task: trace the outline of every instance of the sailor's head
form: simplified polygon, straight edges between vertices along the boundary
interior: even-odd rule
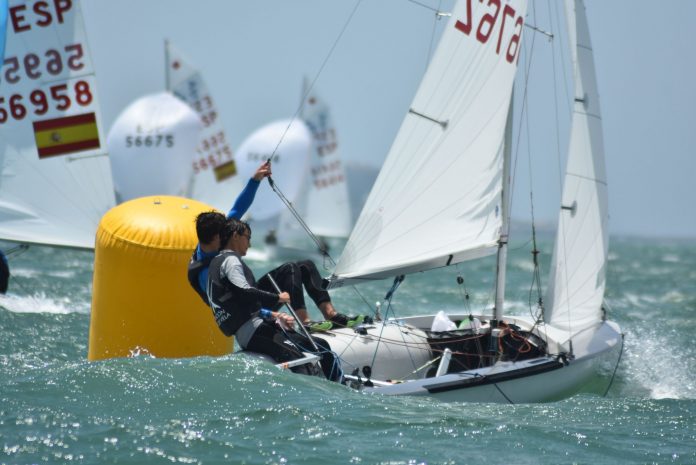
[[[227,220],[220,233],[221,248],[233,250],[244,256],[250,246],[251,238],[251,228],[247,223],[233,218]]]
[[[196,218],[196,231],[199,243],[206,245],[211,245],[215,242],[218,242],[216,249],[219,248],[219,235],[227,220],[225,216],[221,213],[216,211],[207,211],[199,214]]]

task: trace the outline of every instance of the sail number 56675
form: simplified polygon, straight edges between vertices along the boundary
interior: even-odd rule
[[[522,16],[518,16],[514,8],[506,3],[501,12],[501,0],[478,0],[481,3],[487,2],[488,11],[482,15],[478,22],[476,30],[476,39],[484,45],[488,42],[499,22],[499,31],[497,35],[496,54],[500,54],[506,23],[509,23],[508,18],[513,22],[513,34],[508,43],[505,55],[506,60],[511,64],[519,55],[519,44],[521,37],[524,21]],[[472,16],[472,0],[466,0],[466,16],[457,20],[455,24],[455,28],[467,35],[470,35],[475,22]]]

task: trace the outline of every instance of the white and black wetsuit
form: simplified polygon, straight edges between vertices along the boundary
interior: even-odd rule
[[[284,362],[303,357],[302,351],[312,351],[312,344],[305,336],[294,332],[284,332],[272,321],[266,321],[260,315],[261,308],[275,308],[278,303],[278,294],[258,288],[253,273],[238,254],[230,250],[224,250],[210,262],[208,278],[207,293],[218,326],[228,336],[235,335],[240,346],[244,349],[269,355],[277,362]],[[340,371],[328,344],[315,336],[314,341],[321,348],[322,368],[327,379],[340,380]],[[296,272],[290,274],[297,279],[301,278],[297,267],[289,267]],[[320,294],[316,294],[317,299],[321,299]],[[300,279],[300,293],[302,284]]]
[[[257,286],[254,274],[238,254],[230,250],[224,250],[210,262],[207,291],[216,323],[227,336],[234,335],[242,349],[269,355],[277,362],[286,362],[303,357],[302,351],[312,352],[312,344],[305,336],[291,331],[285,332],[278,327],[274,321],[267,321],[260,317],[261,308],[273,308],[278,306],[278,294],[261,289]],[[312,338],[321,351],[322,369],[327,379],[338,381],[341,377],[340,370],[327,342],[319,338]],[[288,277],[298,279],[302,276],[296,265],[285,269]],[[318,293],[312,298],[322,299],[324,294]],[[299,286],[302,293],[302,281]],[[298,367],[298,371],[302,371],[303,367]]]

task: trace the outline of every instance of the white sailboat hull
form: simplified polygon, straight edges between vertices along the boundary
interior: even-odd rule
[[[354,385],[367,392],[386,395],[427,396],[450,402],[487,402],[520,403],[551,401],[567,397],[577,392],[601,372],[600,367],[610,368],[616,363],[621,342],[620,328],[614,322],[604,322],[594,328],[577,333],[573,336],[574,356],[569,354],[566,340],[554,340],[554,329],[536,328],[535,333],[548,342],[548,354],[521,361],[499,361],[491,366],[430,377],[439,362],[438,354],[431,354],[424,345],[425,331],[419,328],[427,328],[434,316],[404,318],[398,322],[393,320],[365,326],[357,332],[351,329],[330,330],[324,337],[339,357],[344,372]],[[504,320],[526,330],[531,329],[531,325],[522,319],[511,317]],[[370,366],[372,372],[369,383],[362,370],[362,366]],[[459,320],[467,317],[459,314]]]

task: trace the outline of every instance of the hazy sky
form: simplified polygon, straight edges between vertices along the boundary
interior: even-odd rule
[[[85,20],[96,70],[105,129],[109,128],[122,109],[137,97],[164,89],[163,44],[165,37],[201,70],[218,107],[227,135],[235,149],[254,129],[274,120],[293,116],[300,102],[302,77],[316,78],[316,90],[331,105],[345,161],[380,166],[405,115],[428,60],[432,40],[437,38],[446,21],[435,21],[434,13],[418,3],[450,10],[452,0],[332,0],[83,0]],[[696,2],[685,0],[655,2],[644,0],[586,0],[602,108],[610,199],[611,233],[625,234],[696,237],[696,65],[695,55],[696,29],[688,25],[696,15]],[[533,59],[530,83],[530,131],[540,134],[529,143],[533,159],[521,158],[513,216],[521,218],[529,211],[529,177],[526,166],[532,166],[535,217],[542,223],[556,221],[559,190],[558,148],[565,155],[567,128],[560,130],[561,140],[556,139],[551,51],[559,58],[565,44],[560,34],[553,43],[525,28],[525,47],[536,34],[535,47],[543,57]],[[534,1],[526,22],[556,32],[559,24],[549,22],[548,7],[555,16],[554,0]],[[339,36],[353,10],[355,14],[338,41]],[[561,105],[560,122],[568,125]]]

